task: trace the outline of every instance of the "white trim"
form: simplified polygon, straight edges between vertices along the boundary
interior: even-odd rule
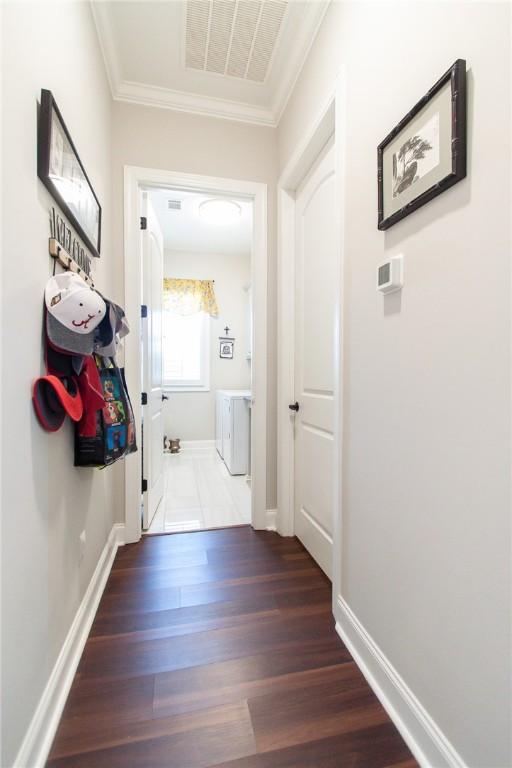
[[[277,277],[278,285],[277,308],[277,478],[277,494],[278,510],[277,527],[280,534],[284,536],[291,536],[294,532],[294,458],[293,419],[288,409],[289,403],[293,402],[294,388],[294,298],[295,268],[294,264],[295,218],[295,202],[294,195],[278,185],[278,254]]]
[[[295,46],[295,57],[292,52],[287,58],[288,64],[285,71],[280,73],[279,80],[272,106],[272,111],[274,119],[274,126],[278,126],[290,99],[315,40],[328,8],[332,0],[316,0],[306,4],[306,17],[297,32]]]
[[[334,473],[333,506],[334,510],[333,531],[333,561],[332,565],[333,603],[336,595],[342,593],[343,511],[343,489],[344,467],[343,439],[344,433],[344,386],[346,322],[344,313],[346,304],[345,300],[346,272],[345,224],[346,194],[345,186],[347,161],[346,112],[347,98],[346,71],[342,70],[338,75],[335,94],[335,127],[336,208],[340,213],[338,224],[339,255],[337,270],[338,301],[336,307],[335,325],[334,378],[334,427],[333,466],[337,469]]]
[[[364,676],[422,768],[467,768],[466,764],[453,746],[357,618],[342,597],[338,595],[335,607],[336,623],[336,630],[353,657]]]
[[[318,0],[306,4],[304,18],[293,36],[291,49],[287,52],[280,72],[273,72],[272,62],[266,80],[273,80],[276,84],[270,107],[262,106],[158,86],[123,79],[107,4],[100,2],[92,2],[91,7],[113,99],[119,101],[232,120],[273,127],[277,127],[312,46],[331,0]],[[226,77],[212,73],[205,73],[214,78]]]
[[[284,536],[294,535],[294,424],[287,405],[294,400],[295,248],[295,191],[332,134],[335,133],[335,168],[337,189],[341,183],[345,167],[341,165],[343,154],[341,144],[344,140],[344,130],[338,130],[337,119],[345,100],[344,82],[340,76],[335,91],[330,94],[285,168],[278,182],[278,397],[277,401],[278,415],[278,503],[277,530]],[[335,381],[334,394],[335,408],[334,445],[335,457],[341,456],[341,374],[342,356],[337,348],[341,343],[341,291],[336,294],[337,302],[335,309],[336,320]],[[339,472],[335,472],[336,488],[334,498],[335,521],[341,508],[341,497],[338,493]],[[340,240],[340,253],[338,269],[341,287],[343,274],[343,254]],[[343,208],[339,203],[342,199],[338,193],[339,227],[341,232],[343,216]]]
[[[263,107],[212,97],[208,97],[193,93],[180,91],[162,87],[126,81],[121,81],[113,93],[114,100],[147,106],[170,109],[176,111],[244,122],[272,127],[276,127],[275,117],[272,111]]]
[[[185,440],[180,441],[180,446],[182,450],[197,449],[208,449],[215,448],[215,439],[207,440]]]
[[[277,509],[266,509],[266,530],[275,532],[277,529]]]
[[[114,524],[112,528],[86,591],[74,618],[25,736],[14,764],[18,768],[42,768],[45,764],[86,642],[118,548],[124,544],[124,524]]]
[[[141,238],[139,226],[140,212],[140,189],[155,186],[164,186],[253,199],[253,242],[251,266],[251,281],[253,288],[252,400],[253,417],[251,435],[252,477],[252,524],[255,529],[266,529],[266,470],[267,454],[266,443],[267,421],[267,185],[262,183],[228,179],[125,165],[124,174],[124,258],[125,310],[131,324],[131,333],[125,338],[125,363],[128,387],[131,396],[137,430],[140,436],[141,417],[140,394],[141,390],[140,375],[140,339],[141,267],[140,248]],[[141,536],[140,498],[141,478],[140,458],[137,453],[125,457],[125,526],[127,543],[138,541]]]
[[[89,5],[96,28],[99,44],[104,61],[107,77],[113,98],[121,80],[119,62],[117,56],[112,29],[108,13],[108,7],[106,3],[98,2],[90,2]]]

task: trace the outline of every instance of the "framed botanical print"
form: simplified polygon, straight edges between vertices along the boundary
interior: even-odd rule
[[[38,176],[66,216],[80,238],[93,256],[99,257],[101,241],[101,206],[79,157],[68,130],[51,92],[44,89],[41,92],[41,101],[38,131]]]
[[[466,60],[458,59],[453,65],[397,125],[378,147],[378,229],[385,230],[440,194],[466,176]]]

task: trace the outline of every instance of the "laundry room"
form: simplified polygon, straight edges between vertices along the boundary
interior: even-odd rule
[[[143,324],[143,360],[150,375],[148,352],[156,359],[161,345],[162,373],[161,396],[144,429],[144,442],[153,444],[162,430],[164,451],[159,478],[155,477],[155,462],[147,471],[153,474],[153,497],[146,500],[144,529],[149,533],[204,529],[247,523],[251,520],[250,449],[252,302],[251,294],[252,200],[200,191],[161,187],[143,192],[147,228],[143,233],[151,256],[144,265],[143,283],[149,286],[150,301],[158,303],[161,268],[161,332],[157,307],[149,308]],[[146,388],[153,393],[158,382],[153,381]]]

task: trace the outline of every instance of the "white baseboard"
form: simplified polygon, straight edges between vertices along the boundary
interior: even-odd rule
[[[46,762],[78,665],[116,554],[118,547],[124,543],[124,524],[114,524],[89,584],[67,635],[14,763],[17,768],[43,768]]]
[[[277,509],[267,509],[265,515],[266,513],[266,530],[271,531],[277,531]]]
[[[187,440],[183,441],[180,441],[180,446],[182,450],[191,449],[209,449],[215,447],[215,440]]]
[[[336,630],[366,679],[422,768],[467,768],[466,764],[443,733],[359,621],[343,598],[339,595],[336,602]]]

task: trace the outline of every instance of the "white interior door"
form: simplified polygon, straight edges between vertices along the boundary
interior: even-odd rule
[[[334,346],[337,245],[335,226],[335,185],[334,142],[330,141],[297,191],[296,198],[296,255],[295,314],[295,398],[298,409],[295,414],[294,442],[295,454],[295,533],[327,575],[332,578],[333,502]]]
[[[143,427],[143,477],[146,482],[146,489],[143,493],[143,529],[148,528],[163,497],[164,483],[163,460],[163,440],[164,430],[162,404],[162,306],[163,284],[163,237],[147,194],[143,192],[142,213],[146,220],[146,229],[142,229],[143,279],[143,303],[147,308],[147,317],[142,320],[143,350],[142,389],[148,400],[142,409]]]

